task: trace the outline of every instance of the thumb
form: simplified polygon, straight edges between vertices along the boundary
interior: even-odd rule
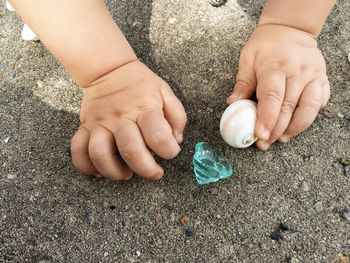
[[[256,79],[254,70],[253,59],[249,59],[243,54],[244,50],[243,49],[241,56],[239,64],[239,69],[236,78],[236,82],[231,95],[227,98],[226,103],[230,104],[237,100],[250,98],[254,93],[256,89]]]

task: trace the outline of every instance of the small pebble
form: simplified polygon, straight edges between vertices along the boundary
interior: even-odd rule
[[[226,4],[227,0],[209,0],[209,2],[212,6],[217,7],[219,7],[225,4]]]
[[[108,202],[107,201],[103,201],[102,205],[104,209],[105,208],[108,208],[109,206]]]
[[[308,183],[304,181],[302,184],[302,189],[304,192],[308,192],[310,189],[310,187]]]
[[[275,230],[270,234],[270,238],[276,241],[280,241],[285,239],[284,238],[281,231],[278,229],[276,230]]]
[[[84,220],[83,220],[86,225],[88,225],[92,224],[93,219],[92,218],[90,214],[86,212],[84,216]]]
[[[341,175],[343,175],[344,168],[340,163],[336,162],[332,164],[334,165],[333,166],[335,170],[336,174]]]
[[[350,221],[350,211],[345,211],[342,216],[344,216],[342,217],[348,221]]]
[[[185,234],[187,237],[191,237],[194,236],[195,232],[194,229],[190,228],[188,228],[185,230]]]
[[[290,228],[286,222],[281,222],[279,226],[279,229],[283,231],[287,231],[291,229]]]
[[[345,254],[340,253],[336,255],[336,259],[337,263],[349,263],[349,259],[347,255]]]
[[[8,65],[4,64],[0,64],[0,69],[3,68],[4,68]]]
[[[342,166],[348,166],[350,164],[350,160],[346,158],[341,158],[340,157],[339,162]]]
[[[157,213],[156,212],[155,217],[156,222],[160,222],[162,220],[162,216],[161,213]]]
[[[183,225],[188,225],[190,221],[189,217],[187,215],[183,214],[180,218],[180,223]]]
[[[10,138],[12,137],[9,136],[5,136],[7,137],[2,137],[4,138],[0,137],[0,143],[3,144],[7,144],[8,143]]]
[[[44,86],[44,85],[43,81],[39,80],[38,79],[37,84],[38,88],[43,88]]]
[[[332,116],[331,112],[325,110],[321,113],[327,118],[332,118]]]
[[[175,24],[177,20],[177,18],[175,17],[171,17],[173,18],[169,18],[168,21],[169,24]]]
[[[350,166],[346,166],[344,169],[345,175],[348,177],[350,177]]]
[[[104,252],[104,257],[107,257],[109,253],[108,252]]]
[[[337,112],[337,117],[342,118],[344,118],[344,115],[343,114],[339,112],[338,114]]]
[[[12,179],[16,178],[16,175],[14,174],[9,174],[8,173],[7,178],[12,180]]]
[[[140,251],[136,251],[137,258],[138,257],[140,257],[141,253]]]
[[[314,208],[317,213],[321,213],[323,210],[323,206],[322,202],[317,202],[314,204]]]
[[[290,257],[287,262],[290,263],[300,263],[299,259],[298,259],[294,257]]]

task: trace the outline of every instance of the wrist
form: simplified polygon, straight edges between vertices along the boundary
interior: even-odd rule
[[[267,0],[259,22],[259,24],[282,25],[297,29],[308,33],[314,37],[312,38],[317,38],[321,31],[326,19],[330,12],[336,1],[337,0],[304,0],[306,1],[298,0]]]

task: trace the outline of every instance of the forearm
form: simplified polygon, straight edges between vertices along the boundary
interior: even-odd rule
[[[329,14],[336,1],[337,0],[267,0],[259,22],[259,24],[278,24],[292,27],[298,29],[302,30],[309,33],[316,38],[320,33],[327,17]]]
[[[67,69],[78,84],[83,87],[105,74],[118,67],[129,62],[137,59],[135,54],[127,41],[113,20],[103,0],[35,0],[31,1],[15,0],[9,0],[16,10],[17,14],[30,26],[44,44],[50,51]]]

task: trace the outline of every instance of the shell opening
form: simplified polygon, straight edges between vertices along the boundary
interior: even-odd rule
[[[245,145],[250,145],[256,141],[256,137],[252,134],[248,134],[250,135],[245,136],[242,141],[242,144]]]

